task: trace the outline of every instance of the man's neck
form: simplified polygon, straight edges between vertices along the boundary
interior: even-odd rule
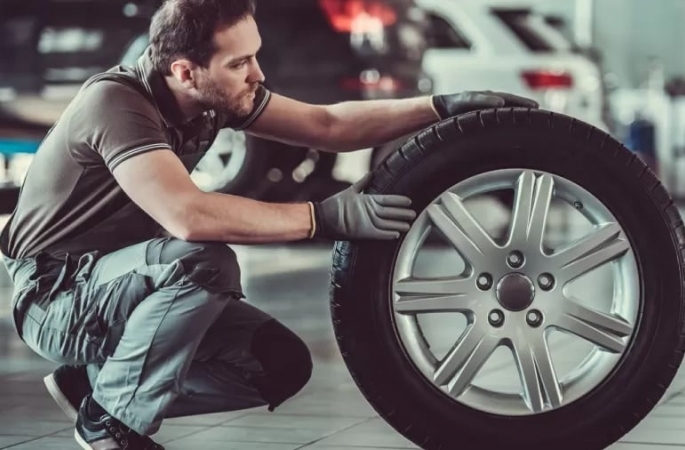
[[[164,79],[168,87],[180,109],[186,122],[189,122],[204,112],[204,110],[186,91],[183,87],[178,84],[174,77],[170,76],[166,76]]]

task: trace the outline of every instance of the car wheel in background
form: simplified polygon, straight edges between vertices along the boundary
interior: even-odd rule
[[[286,202],[307,196],[308,186],[331,171],[335,155],[322,153],[302,147],[293,146],[279,142],[255,137],[244,132],[230,129],[222,129],[204,157],[200,161],[191,174],[192,179],[202,190],[226,193],[267,201]],[[322,188],[309,193],[314,197]]]

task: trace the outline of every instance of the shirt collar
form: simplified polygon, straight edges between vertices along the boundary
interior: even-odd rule
[[[167,127],[176,127],[181,126],[188,122],[184,116],[176,100],[162,75],[154,69],[150,56],[151,48],[147,47],[145,51],[137,61],[136,70],[147,91],[153,99],[162,119]]]

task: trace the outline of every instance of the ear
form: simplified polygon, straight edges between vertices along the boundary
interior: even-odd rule
[[[196,88],[196,82],[194,70],[195,66],[192,62],[186,59],[181,59],[174,61],[171,65],[171,70],[172,74],[177,81],[183,86],[188,89],[192,89]]]

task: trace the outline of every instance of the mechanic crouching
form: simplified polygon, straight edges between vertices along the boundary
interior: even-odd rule
[[[244,301],[236,255],[227,244],[282,243],[316,238],[332,240],[395,239],[408,229],[416,214],[407,197],[363,194],[368,176],[344,191],[316,203],[271,204],[230,195],[200,191],[188,176],[221,129],[228,127],[270,139],[333,152],[351,151],[389,142],[459,113],[500,106],[538,107],[534,101],[505,94],[472,92],[412,99],[347,102],[333,105],[309,105],[267,91],[256,56],[261,44],[252,0],[167,0],[155,14],[150,27],[151,45],[134,67],[118,66],[87,81],[41,144],[26,177],[16,209],[0,237],[0,247],[14,286],[12,302],[14,323],[19,336],[35,353],[62,366],[44,379],[49,393],[75,424],[75,439],[83,449],[163,449],[150,438],[167,418],[268,406],[270,411],[300,391],[310,378],[313,362],[306,344],[276,319]]]

